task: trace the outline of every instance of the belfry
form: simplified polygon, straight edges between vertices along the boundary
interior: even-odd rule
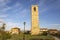
[[[32,5],[31,12],[32,13],[31,16],[32,20],[31,18],[31,35],[36,35],[40,34],[39,22],[39,18],[38,9],[38,5]]]

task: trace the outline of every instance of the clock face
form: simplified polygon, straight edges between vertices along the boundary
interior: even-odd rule
[[[34,7],[34,11],[36,11],[36,7]]]

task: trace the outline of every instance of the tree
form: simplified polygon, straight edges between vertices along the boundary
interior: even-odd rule
[[[10,38],[11,36],[9,32],[8,34],[5,30],[5,25],[7,24],[3,23],[2,27],[0,27],[0,40],[6,40]]]
[[[6,24],[4,22],[1,28],[3,30],[5,30],[5,26]]]
[[[0,38],[0,40],[6,40],[10,38],[12,36],[10,34],[5,32],[6,31],[0,30],[0,35],[1,33]]]
[[[47,35],[48,33],[44,31],[42,34],[43,35]]]

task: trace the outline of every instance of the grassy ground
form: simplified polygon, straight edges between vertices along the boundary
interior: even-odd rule
[[[15,34],[10,36],[12,37],[6,40],[23,40],[23,36],[25,38],[25,40],[54,40],[54,38],[53,37],[49,35],[48,36],[44,35],[46,36],[42,35],[38,36],[33,36],[29,34],[25,34],[25,37],[24,36],[24,34],[20,33],[22,34],[16,35]],[[5,40],[5,39],[4,38],[4,40]]]
[[[38,36],[32,36],[29,34],[25,34],[25,40],[53,40],[55,39],[51,36],[50,35],[46,36],[42,35]],[[20,34],[20,36],[23,40],[23,34]]]

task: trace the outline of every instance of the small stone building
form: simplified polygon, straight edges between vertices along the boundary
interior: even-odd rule
[[[58,30],[56,29],[49,29],[48,32],[50,34],[57,34],[58,32]]]
[[[47,32],[48,34],[48,29],[46,28],[40,28],[40,34],[44,33],[42,32]]]
[[[20,28],[14,27],[16,28],[12,28],[10,31],[11,34],[20,34]]]

